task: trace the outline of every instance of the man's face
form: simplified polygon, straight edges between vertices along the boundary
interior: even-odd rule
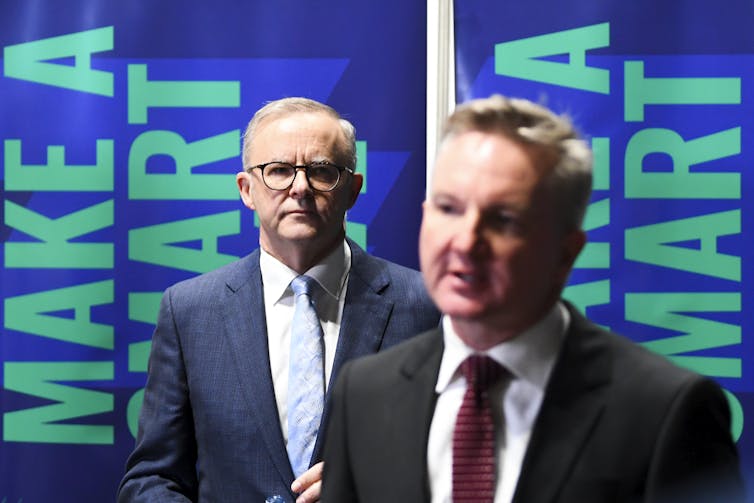
[[[542,158],[500,134],[468,132],[448,140],[438,154],[429,199],[425,202],[420,237],[420,259],[422,272],[429,292],[439,308],[456,322],[479,323],[482,328],[506,334],[503,340],[525,329],[544,315],[558,297],[572,265],[584,242],[582,231],[564,232],[559,224],[553,200],[544,181],[549,169]]]
[[[260,244],[269,253],[285,262],[292,249],[305,250],[314,261],[324,258],[344,236],[344,217],[347,210],[354,204],[361,187],[362,177],[343,172],[337,187],[329,192],[316,192],[310,186],[303,171],[299,170],[291,187],[286,190],[271,190],[263,183],[261,170],[257,169],[250,173],[243,172],[236,175],[242,198],[247,207],[257,212],[260,224]],[[278,117],[270,117],[260,124],[250,147],[250,166],[276,161],[286,162],[296,166],[325,161],[342,166],[345,160],[342,156],[343,133],[337,121],[326,114],[301,112]]]

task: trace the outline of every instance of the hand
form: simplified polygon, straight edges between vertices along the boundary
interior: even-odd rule
[[[321,482],[324,462],[319,462],[305,472],[292,483],[291,488],[294,493],[300,493],[295,503],[315,503],[319,502],[321,490]]]

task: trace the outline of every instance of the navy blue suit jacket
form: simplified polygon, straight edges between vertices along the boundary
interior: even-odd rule
[[[268,496],[278,494],[287,502],[295,500],[289,486],[294,479],[287,455],[276,406],[268,355],[268,344],[258,249],[248,256],[219,269],[171,286],[164,294],[153,339],[148,374],[135,449],[128,461],[118,498],[120,502],[151,501],[198,501],[263,503]],[[349,240],[353,259],[331,379],[332,384],[346,360],[378,351],[437,325],[440,315],[427,295],[418,272],[369,255]],[[320,435],[311,463],[321,460],[322,439]],[[327,409],[321,422],[327,423]]]

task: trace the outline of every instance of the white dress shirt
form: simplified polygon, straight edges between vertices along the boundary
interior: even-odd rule
[[[290,286],[291,281],[299,274],[263,250],[260,250],[260,265],[263,287],[270,367],[280,422],[285,442],[287,442],[287,399],[291,330],[294,307],[294,296]],[[321,262],[304,273],[315,279],[319,286],[312,299],[323,329],[324,341],[325,386],[328,387],[338,340],[347,286],[347,280],[351,265],[351,250],[345,241]]]
[[[491,408],[496,425],[497,477],[494,503],[509,503],[513,496],[523,460],[535,420],[542,402],[544,392],[564,335],[570,321],[568,312],[560,302],[537,324],[516,337],[493,347],[482,353],[489,356],[509,370],[512,375],[510,379],[502,379],[490,390]],[[476,351],[466,345],[454,331],[449,317],[444,316],[442,322],[444,342],[444,349],[435,390],[439,394],[429,433],[427,457],[428,472],[433,503],[452,503],[452,440],[456,417],[466,389],[466,381],[459,369],[461,362]]]

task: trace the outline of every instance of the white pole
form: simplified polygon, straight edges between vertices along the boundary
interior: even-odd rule
[[[453,7],[453,0],[427,0],[427,79],[426,94],[427,100],[426,109],[426,153],[427,165],[426,169],[427,193],[431,174],[443,121],[455,105],[455,77]]]

